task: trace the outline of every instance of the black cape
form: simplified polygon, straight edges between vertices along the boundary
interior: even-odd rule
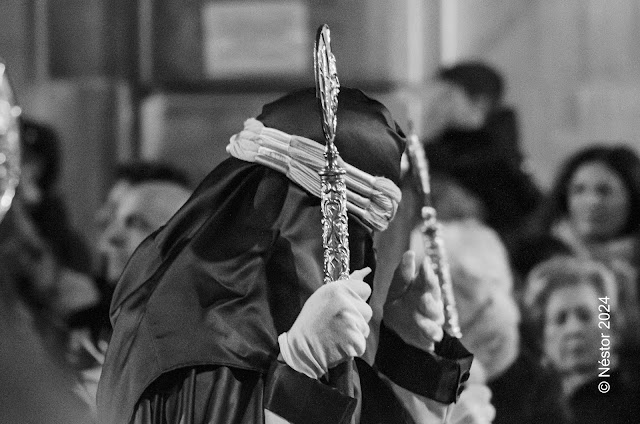
[[[98,414],[101,423],[129,423],[135,414],[135,422],[145,423],[166,422],[169,408],[173,411],[192,405],[195,422],[262,422],[263,407],[276,398],[275,410],[288,411],[299,422],[338,422],[350,399],[334,394],[336,390],[316,380],[303,381],[310,389],[303,392],[292,382],[302,376],[278,361],[277,336],[290,328],[306,300],[323,282],[320,201],[276,171],[231,158],[219,165],[201,184],[190,199],[167,224],[144,241],[133,255],[116,288],[111,306],[111,318],[114,329],[98,391]],[[432,372],[433,367],[414,360],[404,371],[415,383],[407,387],[445,402],[454,400],[470,363],[468,352],[457,352],[464,362],[435,360],[427,353],[418,353],[437,367],[447,363],[437,374]],[[352,270],[375,265],[371,233],[358,219],[349,215],[349,236]],[[396,412],[397,422],[411,422],[392,397],[390,403],[377,406]],[[403,345],[397,336],[386,351]],[[361,404],[363,416],[372,403],[368,401]],[[383,362],[393,363],[393,355],[388,355]],[[391,378],[402,381],[401,372]],[[289,403],[276,400],[289,397]],[[165,411],[163,417],[156,416],[159,411]]]

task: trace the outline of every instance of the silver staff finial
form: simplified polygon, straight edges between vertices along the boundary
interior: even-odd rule
[[[12,202],[18,182],[20,173],[20,136],[19,117],[21,113],[21,109],[16,104],[15,97],[8,78],[5,65],[0,59],[0,221],[4,216]]]
[[[314,65],[316,88],[316,94],[322,115],[322,126],[326,140],[325,151],[325,168],[320,172],[321,180],[321,204],[323,216],[324,279],[325,283],[349,278],[349,258],[346,183],[345,184],[345,172],[338,163],[339,154],[334,143],[336,133],[339,84],[335,59],[331,51],[329,27],[325,24],[318,29],[314,51]]]

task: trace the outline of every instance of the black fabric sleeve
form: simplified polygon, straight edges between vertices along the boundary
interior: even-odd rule
[[[357,402],[354,398],[341,394],[338,390],[319,381],[294,370],[284,363],[279,361],[274,361],[267,376],[264,397],[265,408],[294,424],[345,424],[349,423],[354,412]]]
[[[473,356],[457,339],[445,334],[442,341],[436,344],[434,355],[407,344],[396,334],[385,326],[383,321],[380,327],[380,339],[376,357],[375,365],[378,370],[396,384],[417,394],[442,403],[449,403],[456,402],[464,387],[463,385],[468,379]]]

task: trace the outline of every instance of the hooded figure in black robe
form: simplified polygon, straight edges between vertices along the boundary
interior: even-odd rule
[[[262,165],[231,158],[220,164],[205,178],[189,200],[168,223],[144,241],[129,262],[117,286],[111,306],[111,319],[114,329],[98,391],[98,410],[100,423],[263,423],[266,409],[293,423],[348,423],[355,412],[357,422],[414,422],[389,386],[396,386],[446,405],[456,400],[470,367],[471,355],[455,340],[445,337],[431,353],[411,345],[382,323],[375,371],[362,360],[356,359],[355,400],[321,380],[309,378],[279,360],[278,336],[291,328],[308,298],[323,284],[323,256],[320,200],[281,173]],[[343,159],[360,170],[398,182],[405,138],[385,107],[358,90],[340,88],[335,144]],[[320,111],[314,89],[297,91],[265,106],[258,118],[265,126],[324,143]],[[349,212],[348,223],[351,271],[375,266],[371,227]],[[371,285],[373,272],[364,279]]]

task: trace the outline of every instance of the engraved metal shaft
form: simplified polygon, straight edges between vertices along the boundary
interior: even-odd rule
[[[348,236],[347,203],[345,172],[338,164],[339,153],[334,143],[337,121],[337,115],[339,84],[335,62],[335,58],[331,52],[330,43],[330,33],[327,24],[319,28],[316,39],[314,63],[316,87],[316,92],[322,112],[322,126],[326,141],[325,150],[325,168],[320,172],[321,180],[321,197],[323,236],[324,264],[324,283],[349,278],[349,255]]]
[[[350,256],[348,240],[347,201],[345,171],[338,164],[339,153],[334,143],[336,131],[339,84],[334,56],[331,51],[329,27],[325,24],[318,29],[314,51],[314,63],[316,90],[322,117],[322,126],[326,141],[325,148],[325,168],[320,172],[321,182],[321,198],[324,260],[324,284],[349,278],[349,262]],[[353,398],[355,394],[354,387],[354,360],[348,360],[329,370],[329,382],[343,394]],[[355,400],[340,424],[350,422],[356,405]]]
[[[425,253],[430,259],[432,267],[440,285],[444,310],[445,320],[444,329],[450,335],[457,338],[461,337],[458,314],[455,302],[453,287],[446,250],[441,236],[442,226],[437,220],[436,211],[432,204],[427,159],[422,145],[418,137],[411,129],[408,138],[408,151],[413,170],[419,180],[423,196],[423,206],[421,210],[422,223],[421,227],[425,248]]]

